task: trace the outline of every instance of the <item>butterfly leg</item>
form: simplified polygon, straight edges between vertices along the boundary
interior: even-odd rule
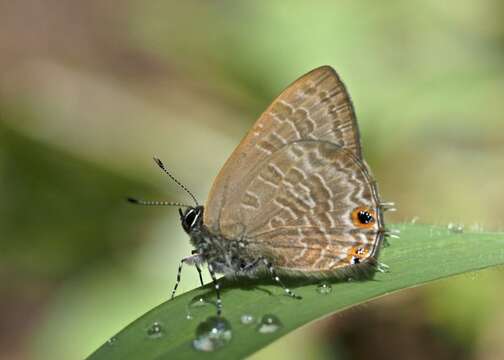
[[[186,263],[189,265],[196,265],[196,267],[199,273],[200,277],[200,280],[202,283],[201,270],[198,265],[201,261],[201,256],[198,254],[193,254],[193,255],[185,257],[181,260],[178,268],[176,282],[172,291],[171,295],[171,299],[175,298],[175,294],[181,280],[181,276],[183,264]]]
[[[196,269],[197,269],[201,286],[204,286],[204,284],[202,276],[202,271],[198,261],[196,261],[195,264]],[[191,254],[193,255],[198,254],[197,251],[198,250],[192,250]]]
[[[280,278],[277,274],[272,264],[265,258],[261,258],[262,261],[266,266],[268,270],[274,281],[278,283],[283,289],[284,291],[287,295],[296,299],[301,299],[301,297],[297,295],[292,291],[284,285]]]
[[[216,277],[215,272],[211,264],[209,262],[208,264],[208,268],[214,287],[216,294],[216,298],[217,298],[216,302],[217,308],[217,316],[221,316],[222,310],[222,303],[220,293],[220,286]]]
[[[198,272],[200,282],[201,286],[204,286],[204,284],[202,276],[202,271],[198,263],[196,263],[195,266]]]

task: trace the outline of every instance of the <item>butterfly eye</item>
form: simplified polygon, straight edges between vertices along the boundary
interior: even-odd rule
[[[187,213],[184,219],[184,222],[189,225],[193,225],[192,224],[196,216],[196,212],[195,211],[191,211]]]
[[[200,216],[201,211],[196,208],[191,208],[186,211],[182,218],[182,225],[185,231],[189,233],[192,228],[196,225]]]
[[[375,222],[375,211],[372,210],[368,208],[363,207],[359,207],[355,209],[352,212],[351,216],[353,224],[358,227],[365,228],[371,227]]]

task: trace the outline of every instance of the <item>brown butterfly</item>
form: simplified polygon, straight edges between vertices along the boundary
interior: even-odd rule
[[[200,265],[206,263],[217,293],[217,308],[220,315],[222,306],[216,274],[251,277],[266,272],[292,297],[297,296],[281,282],[280,276],[341,279],[346,277],[371,276],[378,267],[377,256],[388,232],[384,229],[383,212],[391,207],[392,203],[381,203],[376,184],[367,165],[363,159],[354,109],[344,85],[334,70],[328,66],[322,66],[302,76],[280,94],[260,117],[224,165],[214,183],[205,206],[199,205],[194,195],[170,174],[159,159],[155,158],[156,163],[193,198],[196,206],[165,202],[157,202],[128,199],[132,202],[149,205],[172,205],[186,207],[185,211],[179,209],[182,226],[195,249],[192,255],[181,260],[173,293],[173,298],[179,283],[183,263],[195,264],[202,282]]]

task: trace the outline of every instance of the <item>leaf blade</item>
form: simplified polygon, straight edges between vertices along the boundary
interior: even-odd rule
[[[109,359],[190,359],[196,355],[210,359],[225,357],[242,358],[255,352],[282,336],[302,326],[350,307],[397,291],[458,274],[504,264],[504,235],[497,233],[455,233],[446,228],[409,224],[395,226],[401,230],[401,239],[393,239],[391,246],[383,249],[380,260],[391,267],[390,273],[377,273],[374,280],[334,284],[331,294],[321,295],[316,290],[317,284],[306,285],[295,288],[297,294],[302,296],[303,300],[295,300],[283,295],[282,290],[275,285],[257,283],[255,287],[227,281],[223,282],[224,317],[232,324],[233,337],[230,343],[215,352],[201,353],[193,349],[191,344],[198,323],[215,314],[215,307],[209,306],[191,320],[186,319],[187,305],[192,298],[212,294],[211,285],[196,289],[164,303],[153,309],[135,321],[119,333],[116,341],[111,344],[105,344],[88,358],[92,360]],[[262,334],[257,332],[254,325],[240,324],[240,315],[251,314],[257,319],[270,312],[280,318],[284,327],[271,334]],[[147,329],[156,321],[164,325],[165,335],[159,338],[151,339],[147,337]]]

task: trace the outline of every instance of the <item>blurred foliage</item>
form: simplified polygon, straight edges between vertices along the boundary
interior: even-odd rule
[[[11,240],[2,242],[1,257],[2,268],[18,275],[52,281],[58,281],[105,261],[112,263],[119,260],[140,245],[140,227],[142,223],[142,215],[130,212],[125,209],[125,194],[132,191],[148,193],[148,187],[76,158],[55,150],[45,144],[38,143],[19,135],[4,125],[0,125],[0,153],[3,179],[1,191],[0,222],[3,238]],[[6,116],[23,121],[22,116],[10,113]]]
[[[185,197],[153,165],[149,158],[156,154],[203,200],[215,174],[252,123],[284,86],[310,69],[326,63],[338,70],[353,98],[359,120],[365,156],[375,173],[384,199],[397,202],[400,212],[387,218],[389,222],[412,221],[437,224],[460,223],[467,229],[503,229],[502,191],[504,143],[503,101],[504,85],[504,4],[498,0],[385,2],[361,1],[213,1],[155,2],[30,0],[17,2],[0,2],[0,269],[1,288],[0,358],[27,359],[82,358],[129,321],[164,300],[172,283],[179,259],[191,251],[187,240],[179,226],[175,209],[147,209],[128,206],[122,199],[129,195],[184,201]],[[503,357],[504,312],[498,304],[503,295],[501,270],[472,279],[464,278],[374,303],[364,310],[377,340],[385,321],[385,334],[411,334],[408,345],[412,357],[417,349],[432,348],[433,358],[470,358],[493,359]],[[255,356],[295,359],[303,354],[329,358],[355,355],[352,334],[359,330],[359,310],[295,333]],[[185,275],[181,291],[197,286],[197,275]],[[422,310],[403,319],[400,315],[409,305]],[[77,341],[72,330],[77,322],[82,335]],[[376,315],[386,310],[386,320]]]

